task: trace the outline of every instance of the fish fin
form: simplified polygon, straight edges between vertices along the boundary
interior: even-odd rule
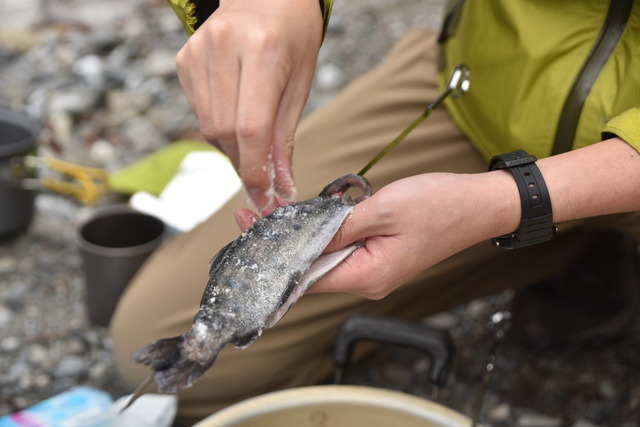
[[[224,255],[226,252],[234,242],[234,240],[226,245],[217,253],[213,256],[209,263],[210,269],[214,267]]]
[[[183,335],[171,338],[161,339],[148,344],[135,352],[131,357],[133,362],[147,365],[157,371],[166,369],[175,363],[181,356],[181,347],[184,340]]]
[[[300,278],[294,288],[286,297],[282,304],[268,319],[265,327],[269,328],[273,326],[287,313],[289,309],[306,291],[310,286],[342,262],[357,249],[363,246],[363,242],[359,241],[349,246],[334,252],[322,255],[316,259]]]
[[[262,332],[261,327],[237,338],[234,342],[234,346],[241,349],[244,349],[251,345],[257,338],[261,336]]]
[[[153,377],[158,387],[158,391],[162,393],[174,393],[195,383],[213,363],[217,355],[217,351],[212,352],[205,360],[193,360],[188,357],[188,351],[182,351],[188,341],[183,334],[182,336],[158,340],[143,347],[134,353],[131,358],[133,362],[147,365],[154,369]]]
[[[154,375],[154,379],[158,386],[158,390],[162,393],[176,393],[180,390],[191,386],[209,369],[216,359],[215,355],[205,363],[196,362],[187,358],[182,358],[168,368],[160,371],[156,371]]]

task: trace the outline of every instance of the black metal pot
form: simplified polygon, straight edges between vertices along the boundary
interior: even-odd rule
[[[12,180],[8,171],[10,162],[13,157],[26,155],[35,150],[37,138],[41,130],[41,125],[34,119],[22,113],[4,108],[0,108],[0,173],[0,212],[0,242],[9,240],[28,228],[34,213],[34,206],[35,192],[21,187],[19,182]]]

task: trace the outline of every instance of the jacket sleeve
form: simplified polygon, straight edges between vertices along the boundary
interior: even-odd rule
[[[167,0],[182,23],[185,30],[188,35],[192,35],[209,16],[219,7],[219,0]],[[333,0],[320,0],[320,5],[323,17],[323,39],[327,28],[333,3]]]
[[[199,27],[215,10],[219,5],[219,1],[215,0],[167,0],[182,23],[185,30],[190,37]]]
[[[333,0],[320,0],[320,6],[322,11],[323,19],[323,34],[322,39],[324,40],[327,30],[333,4]]]
[[[616,136],[622,139],[635,148],[640,153],[640,107],[636,107],[627,110],[611,119],[607,124],[602,132],[603,138],[609,138],[613,136]]]

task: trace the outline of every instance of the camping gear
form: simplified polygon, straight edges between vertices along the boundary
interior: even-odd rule
[[[153,216],[136,211],[125,205],[112,205],[99,208],[77,226],[76,241],[82,254],[86,288],[87,307],[90,321],[95,325],[107,326],[119,299],[127,284],[147,258],[162,242],[166,236],[166,227],[161,220]]]
[[[24,188],[12,179],[10,171],[11,160],[16,156],[25,156],[35,150],[37,138],[41,129],[40,124],[34,119],[25,114],[4,108],[0,108],[0,241],[8,240],[28,228],[34,213],[34,204],[35,192]]]

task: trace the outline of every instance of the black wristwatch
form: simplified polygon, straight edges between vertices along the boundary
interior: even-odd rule
[[[552,207],[549,192],[539,169],[535,163],[537,158],[521,149],[513,152],[495,156],[490,160],[489,171],[500,169],[509,169],[516,181],[521,200],[521,221],[518,230],[513,233],[497,237],[492,239],[493,244],[499,247],[507,249],[514,249],[548,241],[556,234],[557,229],[553,222]]]

